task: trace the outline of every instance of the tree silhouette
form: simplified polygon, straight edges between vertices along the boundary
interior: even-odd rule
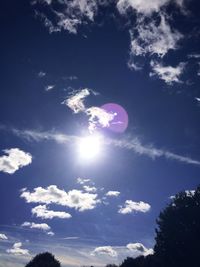
[[[42,253],[35,256],[26,266],[27,267],[61,267],[60,262],[57,260],[55,258],[51,253],[47,252],[43,253]]]
[[[140,256],[135,258],[128,257],[124,260],[120,266],[121,267],[152,267],[156,266],[154,261],[154,257],[153,255],[149,255],[145,257],[144,256]]]
[[[155,257],[159,260],[159,267],[200,267],[199,259],[200,219],[200,185],[195,191],[191,192],[182,192],[176,195],[168,206],[161,212],[157,221],[158,227],[156,230],[156,244],[154,249],[155,253]]]

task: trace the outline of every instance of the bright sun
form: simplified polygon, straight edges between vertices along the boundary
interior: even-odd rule
[[[94,134],[84,137],[81,138],[78,144],[78,151],[81,159],[86,160],[93,160],[99,156],[101,148],[102,143],[101,140],[101,136]]]

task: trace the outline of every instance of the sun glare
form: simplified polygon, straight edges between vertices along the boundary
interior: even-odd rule
[[[82,137],[78,145],[79,155],[82,160],[93,160],[97,158],[99,156],[101,148],[102,143],[101,142],[101,136],[92,134],[94,135],[85,136],[87,137]]]

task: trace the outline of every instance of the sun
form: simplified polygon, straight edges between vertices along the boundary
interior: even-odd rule
[[[82,160],[94,160],[98,157],[99,157],[101,151],[102,143],[102,137],[99,135],[95,134],[91,134],[91,135],[83,137],[82,136],[80,140],[78,143],[78,150],[79,156],[81,159]]]

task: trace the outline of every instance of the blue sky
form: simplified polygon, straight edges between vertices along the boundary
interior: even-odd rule
[[[159,213],[176,193],[182,190],[193,190],[199,183],[200,156],[199,151],[200,83],[199,18],[198,14],[199,2],[192,0],[156,0],[149,2],[142,0],[112,0],[108,1],[86,0],[35,0],[12,3],[3,3],[0,19],[2,24],[0,51],[1,55],[0,104],[0,212],[0,267],[22,266],[36,254],[45,251],[50,251],[60,260],[63,266],[74,266],[89,265],[102,266],[108,263],[119,263],[127,256],[147,255],[153,253],[156,219]]]

